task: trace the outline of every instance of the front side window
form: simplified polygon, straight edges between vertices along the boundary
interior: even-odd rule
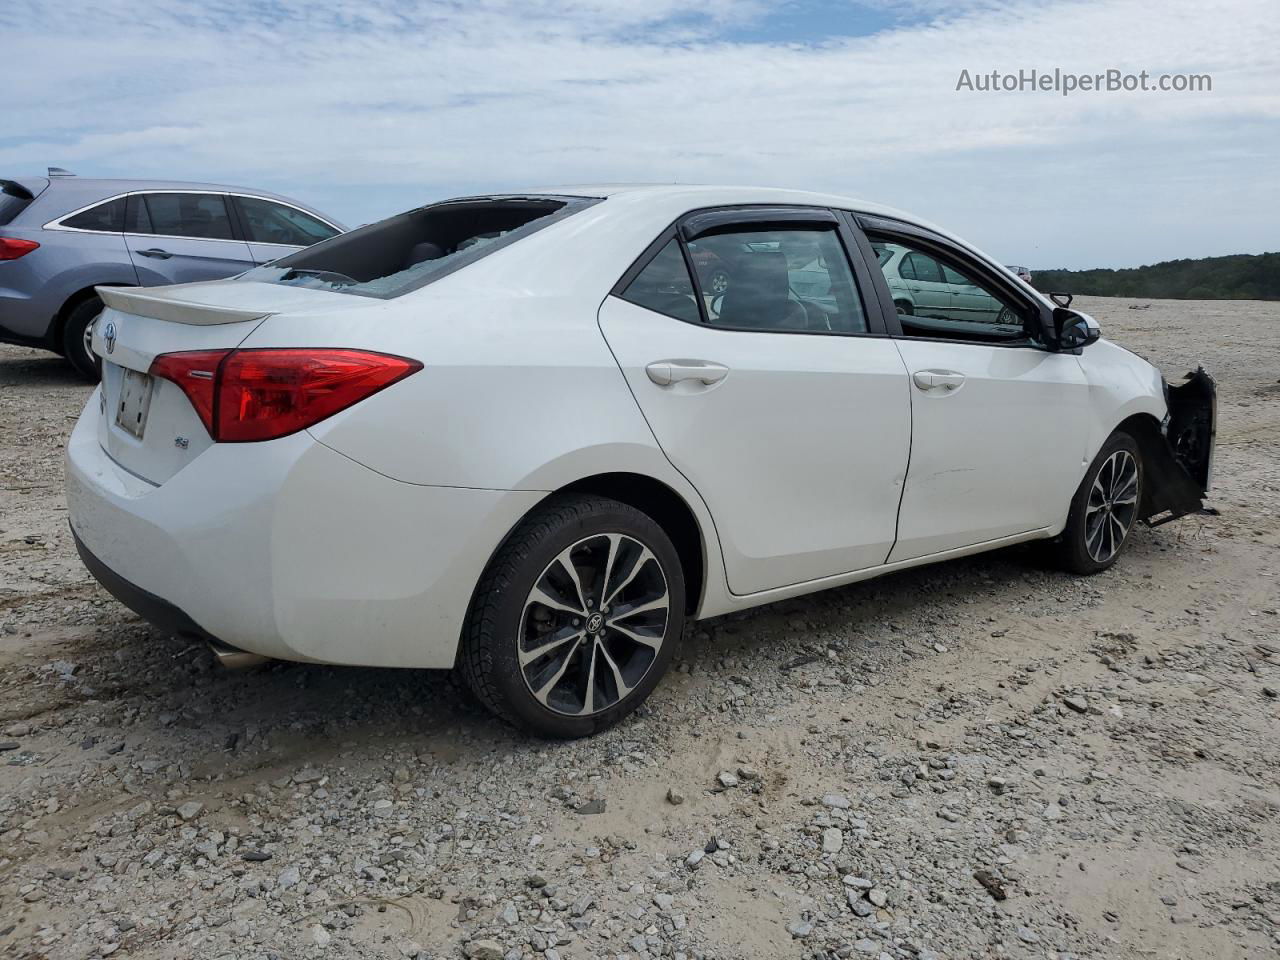
[[[701,323],[695,291],[678,241],[673,237],[653,258],[625,289],[622,298],[639,306],[691,323]]]
[[[225,198],[217,194],[171,193],[138,194],[145,217],[140,212],[134,226],[148,225],[148,230],[139,229],[131,232],[147,232],[160,236],[183,237],[201,239],[233,239],[232,228]]]
[[[61,225],[73,229],[97,232],[109,232],[118,233],[124,231],[125,199],[121,197],[95,206],[62,220]]]
[[[1018,341],[1027,338],[1027,309],[975,279],[977,272],[960,261],[944,262],[936,255],[895,239],[872,238],[873,247],[889,252],[889,257],[880,257],[880,265],[893,298],[903,334],[910,337],[937,338],[976,342]]]
[[[336,235],[339,231],[311,215],[290,206],[264,199],[243,196],[236,199],[248,239],[253,242],[303,247],[308,246]]]
[[[794,227],[772,229],[746,225],[728,232],[719,232],[690,241],[688,248],[711,325],[747,330],[758,330],[866,333],[866,318],[846,253],[835,230]]]

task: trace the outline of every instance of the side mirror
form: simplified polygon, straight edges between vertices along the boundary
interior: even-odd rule
[[[1060,350],[1072,350],[1082,348],[1097,341],[1101,335],[1100,327],[1096,320],[1090,315],[1060,306],[1053,311],[1054,326],[1057,345]]]

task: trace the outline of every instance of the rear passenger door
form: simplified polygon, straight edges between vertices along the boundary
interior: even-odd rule
[[[270,199],[232,194],[231,201],[236,206],[245,239],[256,262],[262,264],[288,255],[306,247],[341,233],[337,227],[293,206]]]
[[[892,544],[910,444],[909,391],[905,367],[879,313],[867,266],[832,212],[813,208],[733,208],[692,214],[651,246],[600,306],[600,326],[663,452],[697,489],[714,517],[732,593],[745,595],[883,564]],[[720,296],[707,273],[726,269],[732,280]]]
[[[129,194],[126,212],[125,240],[141,283],[146,286],[219,279],[239,274],[255,265],[249,246],[237,235],[226,195],[213,192],[185,192],[173,191]]]

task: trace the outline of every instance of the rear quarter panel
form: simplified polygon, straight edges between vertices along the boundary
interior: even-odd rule
[[[17,260],[4,263],[0,275],[0,324],[16,333],[33,337],[45,336],[56,315],[72,297],[97,285],[137,285],[138,279],[121,234],[95,234],[36,229],[6,229],[6,235],[22,237],[40,243],[41,247]]]

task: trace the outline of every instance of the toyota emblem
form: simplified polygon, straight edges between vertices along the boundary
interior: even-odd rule
[[[107,353],[112,353],[116,342],[117,332],[114,322],[109,321],[106,325],[103,331],[103,341],[105,345]]]

